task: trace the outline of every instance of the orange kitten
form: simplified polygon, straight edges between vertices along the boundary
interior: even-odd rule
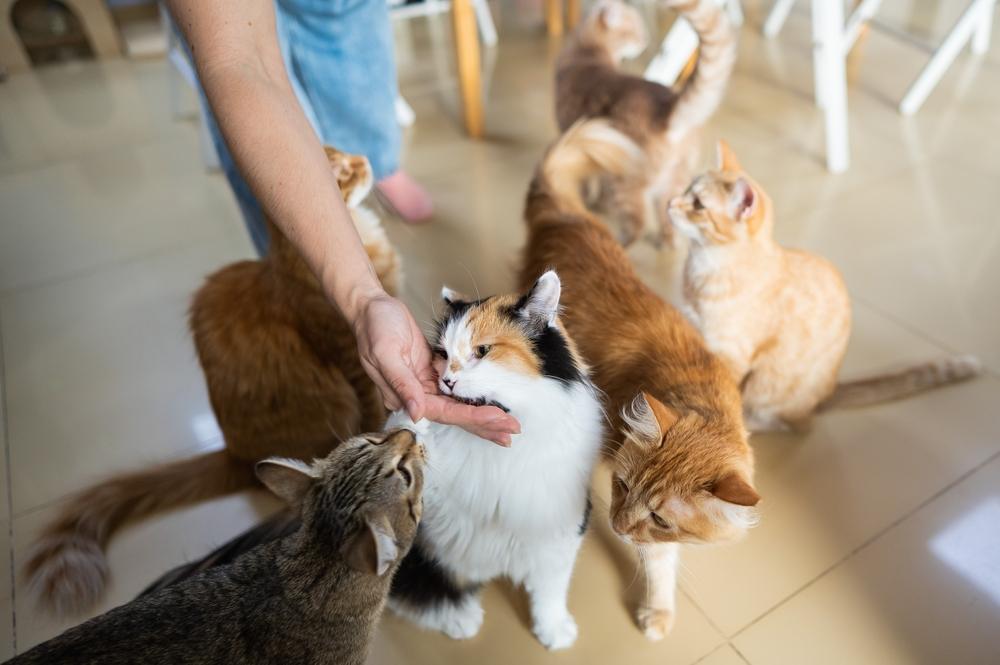
[[[647,595],[636,619],[649,639],[660,639],[672,629],[675,612],[676,569],[680,543],[717,543],[738,540],[755,521],[758,496],[753,486],[753,454],[743,425],[739,389],[721,362],[706,349],[698,333],[675,308],[658,296],[641,281],[624,251],[606,226],[587,211],[580,197],[580,182],[600,172],[627,174],[641,165],[641,151],[633,142],[602,119],[577,123],[551,148],[539,168],[529,190],[525,215],[529,231],[521,282],[528,285],[549,267],[557,269],[565,284],[562,300],[564,325],[593,369],[593,381],[604,393],[614,433],[611,448],[615,473],[610,514],[613,531],[639,549],[648,580]]]
[[[600,194],[595,206],[620,228],[620,239],[626,246],[642,235],[657,243],[671,230],[663,214],[668,200],[681,192],[690,179],[698,153],[698,130],[716,110],[722,98],[736,55],[736,37],[716,0],[671,0],[665,4],[678,10],[681,16],[689,21],[700,37],[700,56],[693,76],[677,90],[620,70],[621,59],[636,57],[644,51],[649,40],[640,12],[618,0],[601,0],[578,28],[557,60],[556,87],[556,117],[562,132],[582,118],[606,118],[614,128],[628,136],[641,147],[651,168],[626,181],[599,174]]]
[[[780,429],[804,425],[816,410],[833,406],[858,406],[895,399],[976,375],[979,363],[966,357],[926,363],[894,373],[838,385],[837,377],[847,346],[851,325],[851,306],[847,290],[837,269],[826,259],[804,251],[783,248],[774,241],[772,203],[761,187],[743,171],[727,144],[719,142],[719,168],[696,178],[685,194],[671,201],[669,215],[677,230],[692,240],[684,272],[684,296],[690,320],[699,328],[709,348],[722,359],[741,386],[747,425],[754,430]]]

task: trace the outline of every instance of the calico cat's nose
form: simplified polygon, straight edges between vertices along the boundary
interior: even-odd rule
[[[455,380],[454,379],[446,378],[442,378],[442,381],[447,387],[449,391],[453,390],[455,384]]]

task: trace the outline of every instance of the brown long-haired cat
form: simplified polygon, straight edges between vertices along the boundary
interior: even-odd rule
[[[754,463],[743,424],[739,388],[722,363],[706,349],[698,333],[677,310],[644,285],[610,230],[587,211],[580,195],[580,182],[602,170],[629,174],[642,164],[641,149],[603,120],[590,120],[574,126],[552,147],[536,173],[525,205],[528,236],[521,281],[526,285],[551,266],[564,278],[563,323],[592,367],[594,383],[605,392],[615,434],[611,447],[614,470],[610,523],[617,534],[640,549],[648,580],[647,596],[638,613],[638,623],[650,639],[660,639],[672,628],[675,610],[676,569],[680,543],[713,543],[737,540],[755,522],[758,497],[752,482]]]
[[[66,501],[59,516],[44,530],[23,570],[42,605],[59,613],[79,612],[91,606],[103,593],[109,574],[104,549],[115,531],[126,522],[187,503],[204,500],[255,485],[253,463],[273,455],[310,460],[326,456],[336,443],[362,431],[378,431],[386,417],[380,395],[361,367],[351,327],[325,297],[318,282],[292,244],[271,224],[269,253],[264,259],[234,263],[212,274],[193,298],[189,321],[214,412],[225,441],[225,448],[148,469],[114,476]],[[365,248],[386,290],[393,293],[400,277],[399,260],[374,214],[358,205],[372,187],[372,171],[367,159],[327,148],[328,158]]]
[[[598,178],[602,189],[600,210],[620,228],[620,240],[627,245],[644,233],[651,241],[670,240],[670,226],[663,214],[668,200],[682,191],[691,178],[698,156],[698,130],[719,106],[736,57],[736,36],[717,0],[669,0],[666,4],[677,9],[692,25],[700,37],[700,54],[695,72],[679,91],[619,70],[621,59],[640,55],[649,40],[639,11],[618,0],[600,0],[587,18],[582,22],[557,60],[556,85],[556,117],[562,132],[581,118],[603,117],[638,144],[645,154],[650,168],[625,181],[605,177]]]
[[[896,399],[977,375],[980,363],[966,356],[924,363],[896,372],[838,384],[837,375],[846,351],[851,325],[851,306],[847,290],[837,269],[823,258],[807,252],[781,247],[773,238],[773,207],[767,194],[743,169],[728,146],[719,142],[718,168],[696,178],[685,193],[672,201],[668,210],[674,226],[691,241],[684,271],[683,292],[689,318],[701,332],[709,348],[722,358],[741,387],[747,425],[754,431],[804,426],[816,411],[835,406],[859,406]]]

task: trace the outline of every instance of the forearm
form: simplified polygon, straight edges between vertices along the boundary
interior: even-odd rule
[[[298,103],[284,69],[273,25],[273,7],[269,1],[241,3],[220,16],[219,5],[228,2],[206,3],[175,0],[169,6],[191,45],[199,78],[236,163],[266,213],[300,251],[321,282],[327,294],[353,323],[367,300],[382,294],[382,289],[354,227],[320,143]]]

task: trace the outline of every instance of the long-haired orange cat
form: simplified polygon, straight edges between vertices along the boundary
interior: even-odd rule
[[[824,258],[804,251],[782,248],[773,238],[773,208],[767,193],[741,168],[729,146],[720,141],[718,169],[697,177],[684,194],[672,201],[668,212],[675,227],[691,241],[684,271],[683,292],[689,318],[701,332],[709,348],[724,360],[734,378],[741,384],[746,420],[753,431],[803,426],[816,411],[830,407],[859,406],[893,400],[977,375],[980,363],[966,356],[924,363],[896,372],[839,384],[837,377],[846,349],[851,327],[851,306],[847,290],[837,269]]]
[[[665,4],[674,8],[695,28],[700,40],[699,58],[693,75],[676,89],[628,73],[620,69],[621,60],[638,56],[647,46],[648,38],[642,17],[636,9],[619,0],[600,0],[574,33],[558,59],[556,77],[556,116],[560,129],[564,131],[581,118],[604,118],[639,145],[651,167],[625,181],[607,177],[605,172],[591,184],[601,184],[594,206],[620,230],[620,240],[626,245],[643,235],[657,243],[664,237],[669,239],[670,226],[664,215],[668,199],[682,192],[691,178],[698,155],[698,132],[720,104],[736,57],[736,36],[717,0],[670,0]]]
[[[581,182],[599,172],[633,175],[642,162],[641,149],[602,119],[575,125],[551,148],[538,169],[528,195],[525,215],[529,230],[521,282],[528,285],[549,267],[557,269],[563,280],[564,324],[593,369],[594,383],[605,392],[615,434],[611,449],[614,467],[610,524],[618,535],[640,549],[649,585],[637,619],[648,638],[660,639],[672,628],[675,611],[676,569],[680,543],[718,543],[738,539],[755,523],[758,495],[753,486],[753,456],[743,424],[739,388],[723,364],[706,349],[698,333],[679,312],[641,282],[623,250],[606,226],[588,213],[580,196]]]
[[[212,274],[194,296],[189,321],[214,412],[225,441],[224,449],[110,478],[66,501],[56,519],[44,529],[23,570],[40,603],[62,614],[87,610],[103,593],[109,574],[104,551],[114,532],[126,522],[179,506],[255,486],[254,463],[271,455],[309,460],[325,457],[337,443],[363,431],[379,431],[386,416],[379,393],[362,368],[351,327],[329,301],[298,252],[273,224],[269,224],[271,249],[264,259],[234,263]],[[358,205],[372,187],[372,171],[367,159],[327,148],[327,156],[366,250],[385,288],[392,294],[399,279],[399,260],[374,213]]]

